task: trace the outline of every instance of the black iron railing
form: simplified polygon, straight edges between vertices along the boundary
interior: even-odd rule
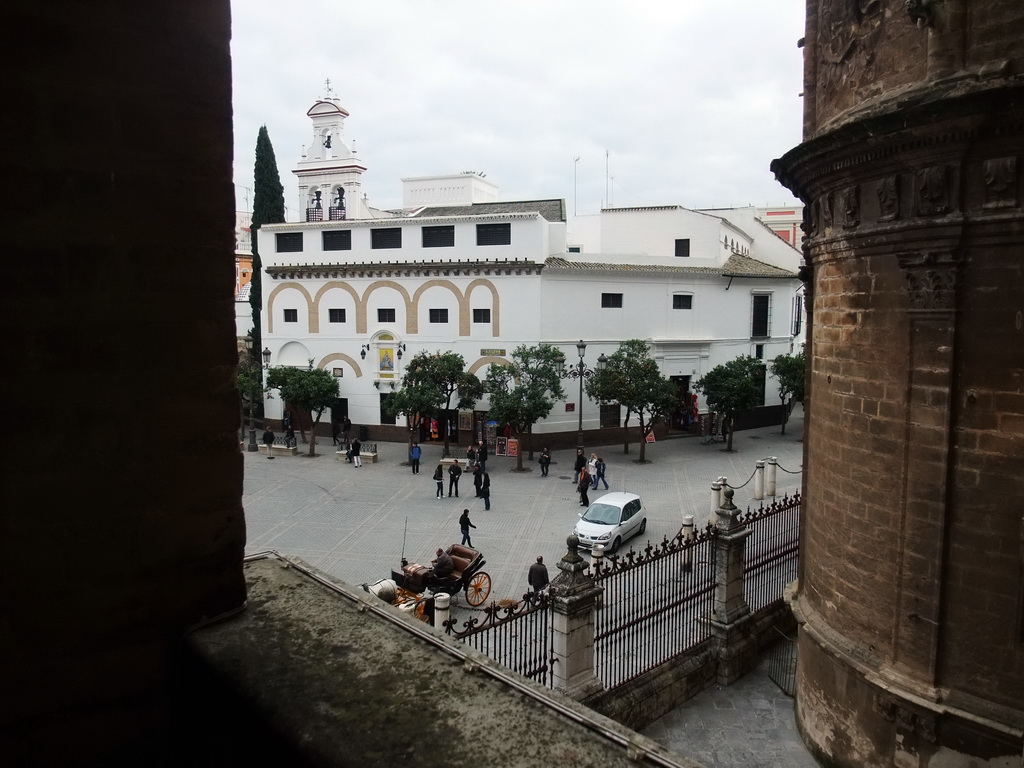
[[[494,603],[482,611],[481,617],[472,616],[458,628],[458,619],[452,618],[443,624],[447,634],[462,640],[507,668],[544,685],[551,686],[551,632],[549,603],[547,595],[542,593],[534,599],[504,606]]]
[[[744,587],[746,601],[752,613],[782,603],[785,586],[797,578],[799,535],[799,522],[801,506],[801,497],[796,493],[793,497],[786,496],[773,502],[768,506],[740,513],[737,519],[751,531],[745,543]]]
[[[604,589],[595,623],[595,672],[606,688],[616,687],[693,648],[709,636],[706,624],[697,620],[711,615],[714,592],[714,540],[717,535],[715,528],[708,527],[687,538],[680,534],[670,541],[666,539],[659,545],[648,545],[640,554],[631,550],[624,556],[611,555],[595,564],[594,580]]]

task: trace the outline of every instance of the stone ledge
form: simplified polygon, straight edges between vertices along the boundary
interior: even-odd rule
[[[281,733],[296,758],[320,766],[368,765],[473,766],[599,765],[620,768],[653,765],[699,768],[699,763],[676,756],[655,742],[503,668],[466,645],[402,614],[396,609],[296,561],[267,557],[245,563],[249,602],[243,613],[195,631],[188,639],[189,647],[213,670],[218,681],[253,712],[252,731]],[[495,732],[504,723],[507,733]]]
[[[378,459],[378,452],[364,452],[360,451],[360,458],[363,463],[377,463]],[[346,451],[337,451],[336,456],[337,460],[344,462],[346,459]]]
[[[298,447],[288,447],[275,444],[273,447],[273,455],[276,456],[297,455]],[[266,444],[259,444],[259,451],[261,454],[268,455],[268,450]]]

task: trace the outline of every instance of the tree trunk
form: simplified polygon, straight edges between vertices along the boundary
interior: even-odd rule
[[[782,421],[781,434],[785,435],[785,430],[788,419],[789,409],[785,406],[787,406],[785,398],[782,398],[783,414]]]
[[[316,456],[315,451],[316,441],[315,437],[316,433],[316,429],[321,417],[323,411],[320,411],[317,415],[311,426],[309,442],[309,451],[308,455],[312,457]]]
[[[519,449],[517,452],[517,467],[516,471],[520,472],[524,471],[523,468],[522,431],[516,431],[515,433],[517,442],[519,443]]]
[[[645,429],[644,421],[641,415],[639,420],[640,424],[640,445],[638,463],[645,463],[646,443],[647,429]]]
[[[726,451],[731,453],[733,450],[733,446],[734,424],[732,418],[727,418],[725,422],[728,426],[727,446]]]

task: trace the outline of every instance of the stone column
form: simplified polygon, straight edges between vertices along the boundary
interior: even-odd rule
[[[549,594],[553,611],[552,620],[553,687],[577,701],[602,690],[602,685],[595,674],[594,644],[595,624],[594,613],[597,600],[603,591],[587,572],[589,565],[578,553],[579,539],[570,535],[567,539],[568,551],[557,564],[560,574],[550,583]]]
[[[718,533],[715,542],[715,593],[712,616],[707,620],[712,636],[716,639],[718,661],[717,684],[728,685],[740,678],[747,671],[746,664],[752,657],[756,659],[756,639],[749,637],[745,629],[751,615],[744,594],[743,567],[745,540],[751,533],[738,519],[739,510],[732,502],[734,491],[731,487],[723,490],[725,501],[716,512],[717,519],[715,523]]]

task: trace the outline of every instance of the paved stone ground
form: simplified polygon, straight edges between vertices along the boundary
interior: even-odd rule
[[[457,519],[466,507],[477,529],[472,531],[473,545],[483,552],[493,587],[490,600],[517,599],[527,590],[526,571],[537,555],[543,555],[552,579],[581,508],[571,479],[574,450],[555,451],[549,477],[542,477],[536,462],[523,461],[527,472],[515,472],[515,459],[492,457],[488,462],[492,488],[492,510],[484,512],[482,499],[475,498],[470,475],[463,475],[459,498],[436,499],[431,475],[442,452],[442,445],[425,445],[420,475],[413,475],[406,464],[406,444],[378,443],[379,462],[358,468],[337,459],[330,439],[319,438],[316,457],[277,457],[271,460],[259,453],[245,453],[244,505],[246,514],[248,554],[271,549],[300,559],[354,586],[389,577],[404,554],[410,561],[428,563],[437,547],[462,541]],[[737,432],[732,453],[724,452],[724,443],[703,444],[699,437],[681,437],[647,445],[647,464],[637,464],[639,445],[633,444],[624,456],[622,445],[587,446],[605,459],[610,490],[640,493],[648,512],[647,534],[623,545],[638,548],[678,533],[684,515],[693,514],[699,526],[711,518],[711,483],[723,474],[736,489],[735,504],[756,507],[751,478],[756,460],[776,455],[779,463],[778,495],[798,491],[801,477],[803,413],[798,404],[783,436],[778,426]],[[794,761],[769,762],[767,745],[777,742],[786,722],[794,735],[792,709],[784,695],[769,697],[766,690],[747,693],[745,686],[758,682],[756,676],[721,691],[707,691],[652,727],[648,734],[688,757],[703,748],[697,736],[703,733],[708,752],[703,756],[709,766],[814,765]],[[697,713],[677,727],[661,724],[688,711]],[[796,756],[811,760],[801,745]],[[591,491],[592,502],[606,491]]]

